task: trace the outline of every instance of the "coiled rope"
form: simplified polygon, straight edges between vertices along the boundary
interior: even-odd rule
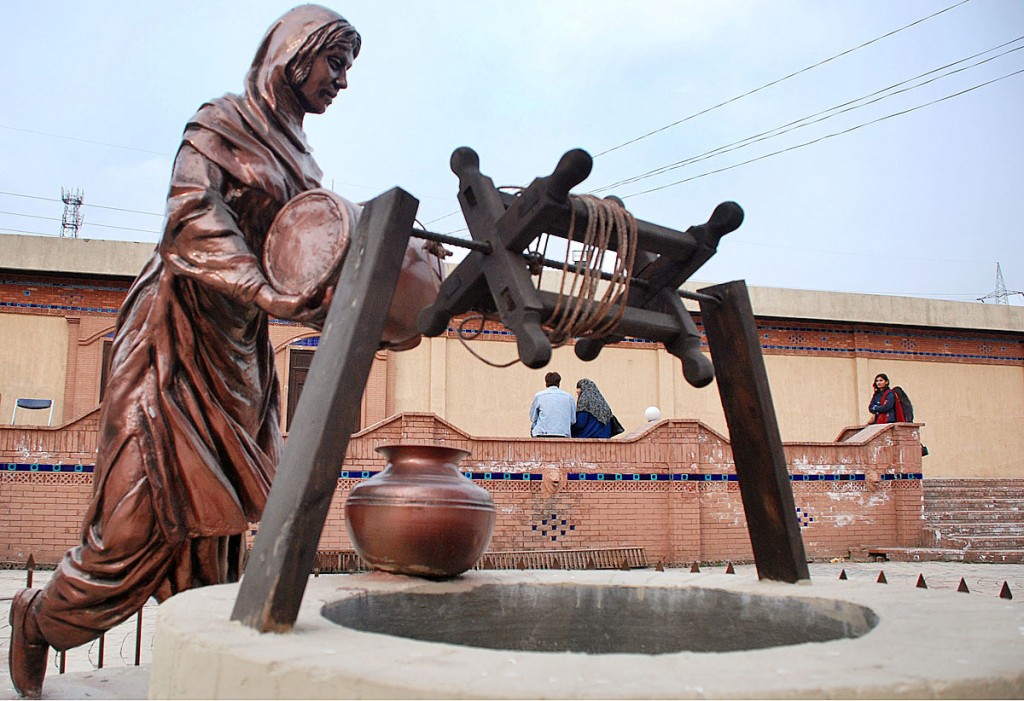
[[[573,244],[576,231],[576,209],[573,201],[582,201],[586,207],[588,220],[582,243],[583,248],[574,270],[570,271],[569,255],[564,261],[558,299],[551,315],[543,326],[553,345],[562,345],[572,337],[583,338],[604,336],[617,327],[625,311],[634,264],[637,244],[637,229],[636,220],[617,199],[601,199],[590,195],[570,196],[570,221],[567,238],[569,248]],[[597,297],[602,283],[601,274],[613,235],[616,243],[613,270],[599,301]]]
[[[570,195],[570,216],[565,257],[557,300],[554,309],[542,326],[553,347],[560,347],[573,338],[592,338],[606,335],[616,328],[625,311],[637,251],[637,223],[618,198],[601,199],[590,195]],[[477,338],[484,330],[486,320],[495,316],[477,313],[464,317],[458,328],[458,338],[472,355],[492,367],[503,368],[518,363],[519,359],[500,364],[485,359],[470,347],[467,341]],[[569,254],[576,235],[577,221],[575,204],[582,200],[587,212],[587,226],[581,241],[582,251],[575,265],[570,265]],[[615,243],[613,270],[608,281],[602,281],[602,270],[613,239]],[[465,325],[472,320],[480,320],[478,329],[467,329]],[[546,257],[547,244],[550,237],[545,236],[544,251],[534,254],[542,258]],[[542,267],[536,270],[539,288]]]

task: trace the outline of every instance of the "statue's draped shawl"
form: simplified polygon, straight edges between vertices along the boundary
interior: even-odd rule
[[[108,383],[104,396],[93,511],[98,505],[104,479],[133,440],[139,443],[160,527],[172,543],[191,537],[238,534],[261,516],[281,447],[277,380],[266,315],[252,301],[265,280],[261,262],[264,236],[275,214],[292,196],[319,185],[321,173],[308,150],[299,117],[289,102],[297,99],[285,76],[285,65],[312,32],[342,18],[327,9],[304,5],[284,15],[265,35],[247,78],[245,95],[227,95],[203,105],[187,124],[172,176],[163,236],[152,258],[134,283],[119,314]]]

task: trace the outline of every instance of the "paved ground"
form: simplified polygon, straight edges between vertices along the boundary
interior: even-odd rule
[[[141,643],[139,647],[140,666],[136,667],[136,618],[108,632],[105,642],[103,669],[96,669],[100,655],[98,642],[68,651],[65,662],[65,674],[60,674],[60,659],[52,650],[43,699],[131,699],[147,697],[149,664],[152,658],[153,635],[158,607],[152,602],[143,609]],[[1005,582],[1009,588],[1015,603],[1024,606],[1024,565],[969,564],[961,563],[861,563],[839,562],[811,564],[811,578],[838,578],[843,570],[851,581],[876,583],[882,571],[888,583],[877,586],[916,587],[919,576],[923,576],[929,589],[956,591],[962,578],[971,593],[963,595],[998,597]],[[10,630],[8,616],[10,597],[25,584],[25,573],[6,570],[0,572],[0,654],[6,661]],[[18,698],[11,684],[6,664],[0,664],[0,700]],[[756,572],[752,564],[735,567],[737,577],[756,578]],[[39,586],[49,580],[50,572],[35,572],[34,585]],[[702,571],[721,573],[726,567],[707,567]]]

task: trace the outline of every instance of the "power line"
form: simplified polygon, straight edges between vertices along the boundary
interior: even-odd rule
[[[88,226],[93,226],[114,229],[155,234],[159,235],[161,232],[157,231],[121,226],[90,222]],[[50,217],[38,215],[33,215],[0,210],[0,214],[44,220],[57,221],[62,221],[61,217]]]
[[[54,237],[55,235],[51,233],[46,233],[42,232],[8,228],[6,227],[2,227],[2,231],[5,233],[18,233],[23,234],[36,235],[46,237]]]
[[[149,212],[139,210],[116,207],[83,202],[83,207],[89,207],[108,210],[162,217],[165,216],[161,213]],[[57,202],[61,202],[61,198],[52,198],[4,191],[0,191],[0,195],[4,195],[44,201]]]
[[[780,249],[847,257],[848,256],[871,258],[877,258],[878,253],[870,253],[795,246],[737,239],[729,239],[730,245],[741,245],[758,246],[776,249]],[[886,252],[886,258],[896,260],[938,262],[954,263],[961,264],[968,263],[989,265],[991,260],[961,259],[956,259],[929,257],[901,256]]]
[[[825,59],[725,101],[642,135],[600,152],[594,156],[596,158],[642,140],[673,127],[754,94],[816,68],[910,28],[940,15],[970,1],[962,0],[957,3],[925,17]]]
[[[0,129],[4,129],[14,131],[55,138],[78,142],[146,153],[168,157],[173,157],[173,154],[135,147],[127,146],[105,142],[38,131],[0,124]]]
[[[627,195],[621,196],[622,200],[662,190],[715,174],[730,170],[791,151],[821,142],[838,136],[847,134],[867,126],[908,114],[923,108],[928,107],[965,94],[1019,74],[1024,73],[1024,68],[1011,73],[922,104],[868,121],[837,132],[830,133],[809,141],[772,152],[734,164],[709,171],[663,185]]]
[[[1024,38],[1024,36],[1004,44],[928,72],[868,95],[828,109],[763,133],[727,145],[671,165],[658,168],[640,175],[618,181],[606,186],[599,187],[590,192],[595,193],[603,192],[609,189],[641,180],[648,176],[656,175],[681,166],[717,155],[717,151],[725,153],[742,147],[738,145],[748,140],[752,144],[765,139],[758,138],[770,133],[840,108],[913,80],[920,78],[932,73],[972,59],[1011,44]],[[962,0],[957,3],[937,12],[857,46],[818,62],[812,65],[730,99],[636,138],[600,152],[592,157],[596,158],[643,139],[694,118],[753,94],[822,65],[926,21],[968,2],[970,0]],[[426,223],[431,224],[459,213],[459,209]],[[451,233],[467,230],[463,228]],[[794,126],[790,131],[798,127]],[[645,192],[635,194],[645,194]]]
[[[592,193],[597,193],[659,175],[685,166],[744,148],[867,106],[881,101],[925,86],[942,79],[984,64],[1017,51],[1024,50],[1024,46],[1018,46],[968,66],[963,66],[914,85],[898,90],[896,88],[1024,40],[1024,35],[1015,39],[984,51],[896,83],[868,94],[759,133],[704,152],[595,189]]]

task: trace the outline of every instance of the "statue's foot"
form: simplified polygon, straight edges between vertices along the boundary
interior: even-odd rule
[[[37,596],[42,593],[40,589],[21,589],[14,597],[10,610],[11,638],[9,652],[9,668],[12,681],[17,691],[25,698],[40,699],[45,673],[49,646],[41,637],[30,619],[32,605]],[[33,636],[30,631],[35,632]]]

